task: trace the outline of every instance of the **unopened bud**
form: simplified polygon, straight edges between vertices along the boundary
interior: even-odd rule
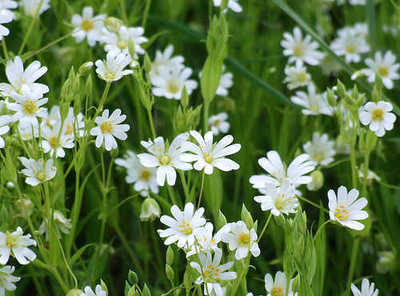
[[[84,76],[88,74],[92,68],[93,67],[93,63],[94,62],[91,61],[87,62],[81,65],[78,71],[78,75],[80,76]]]
[[[113,33],[115,33],[119,32],[120,28],[123,24],[123,23],[120,19],[113,17],[107,17],[104,22],[104,24],[107,30]]]
[[[152,221],[159,217],[161,213],[161,211],[157,201],[152,198],[147,198],[142,204],[140,216],[140,220],[143,221]]]
[[[174,252],[172,248],[172,246],[168,246],[166,254],[166,261],[168,265],[172,265],[174,261]]]
[[[73,289],[69,291],[68,292],[66,295],[67,296],[81,296],[83,293],[83,291],[79,289]]]
[[[320,189],[323,186],[324,182],[324,176],[322,172],[318,170],[315,171],[311,173],[312,180],[311,182],[307,184],[307,189],[311,191],[316,191]]]
[[[128,280],[131,285],[133,286],[137,284],[138,283],[138,279],[137,274],[133,271],[129,270],[128,276]]]

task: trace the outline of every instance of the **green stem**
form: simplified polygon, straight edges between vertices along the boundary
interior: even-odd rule
[[[5,40],[3,37],[2,42],[2,46],[5,59],[7,60],[9,59],[8,52]]]
[[[37,19],[38,19],[38,16],[39,12],[44,0],[41,0],[41,1],[36,11],[35,10],[35,14],[33,17],[27,32],[24,37],[23,41],[18,51],[18,55],[21,55],[28,40],[33,29]]]
[[[203,132],[206,133],[208,129],[208,121],[209,107],[209,103],[205,102],[204,105],[204,112],[203,116],[204,114],[203,121]]]
[[[103,109],[104,105],[106,99],[111,86],[111,82],[107,82],[104,90],[100,101],[99,104],[98,109],[97,107],[96,113],[94,117],[95,120],[97,116],[98,116]]]
[[[147,108],[147,112],[149,120],[151,130],[153,138],[153,139],[156,138],[156,133],[153,121],[152,112],[151,114],[151,109],[149,108],[148,110]]]
[[[67,38],[71,36],[73,32],[72,31],[50,42],[46,45],[39,49],[34,51],[26,56],[27,57],[23,57],[23,60],[27,60],[42,52]]]
[[[352,253],[350,265],[348,276],[346,292],[346,295],[350,295],[351,284],[353,279],[356,261],[357,259],[358,251],[359,247],[360,239],[358,236],[354,241],[352,251]]]
[[[262,237],[268,226],[272,216],[272,213],[270,212],[266,221],[263,228],[257,241],[258,242],[260,241]]]
[[[167,186],[168,191],[172,204],[174,205],[178,205],[177,199],[176,198],[175,193],[172,187],[168,185]]]
[[[301,196],[297,196],[300,200],[304,201],[314,206],[315,207],[320,209],[327,213],[329,213],[329,211],[323,207],[305,198]]]
[[[201,184],[199,197],[198,201],[197,208],[199,208],[201,204],[201,200],[202,198],[204,185],[205,175],[204,170],[202,174]]]
[[[183,188],[185,196],[185,201],[186,203],[191,201],[188,185],[186,181],[186,179],[183,171],[179,171],[179,173]]]
[[[153,0],[146,0],[146,4],[143,15],[142,26],[144,29],[146,26],[147,20],[149,13],[150,8],[152,1]]]
[[[353,188],[357,188],[358,178],[357,170],[356,157],[356,153],[355,148],[357,137],[357,132],[356,128],[353,128],[352,135],[350,154],[351,160],[352,178],[352,180]]]

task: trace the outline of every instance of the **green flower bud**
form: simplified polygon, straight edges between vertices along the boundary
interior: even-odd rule
[[[137,284],[138,282],[138,277],[136,273],[134,271],[130,270],[129,271],[128,276],[128,280],[131,285],[133,286]]]
[[[171,266],[167,264],[165,266],[165,270],[167,278],[172,282],[174,279],[175,275],[173,270]]]
[[[168,246],[166,254],[166,261],[168,265],[172,265],[174,261],[174,252],[172,246]]]
[[[68,292],[66,295],[67,296],[78,296],[82,295],[83,291],[79,289],[73,289],[69,291]]]
[[[246,226],[250,229],[253,228],[254,221],[250,213],[247,209],[243,203],[241,214],[241,220],[245,222]]]
[[[144,284],[144,286],[142,290],[142,296],[151,296],[151,294],[150,290],[147,285],[148,284]]]
[[[85,76],[90,73],[91,70],[93,66],[93,62],[89,61],[90,62],[87,62],[83,64],[79,67],[78,74],[80,76]]]
[[[161,211],[157,201],[152,198],[147,198],[142,204],[141,208],[140,219],[142,221],[152,221],[159,217],[161,213]]]
[[[120,28],[123,24],[123,23],[120,19],[113,17],[107,17],[104,22],[104,24],[107,30],[113,33],[115,33],[119,32]]]
[[[324,182],[324,176],[322,172],[318,170],[317,170],[311,173],[312,180],[311,183],[307,184],[307,189],[311,191],[316,191],[320,189],[323,186]]]
[[[225,217],[221,211],[222,210],[219,210],[218,215],[216,219],[215,224],[217,229],[221,229],[223,226],[227,224],[227,221]]]

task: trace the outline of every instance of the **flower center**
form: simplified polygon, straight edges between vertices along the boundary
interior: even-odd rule
[[[41,182],[47,181],[46,180],[46,175],[44,171],[38,171],[35,175],[36,179],[37,179]]]
[[[355,44],[348,44],[346,48],[346,52],[350,54],[352,54],[356,53],[356,48]]]
[[[377,71],[379,75],[383,77],[387,77],[389,73],[389,70],[387,66],[385,65],[381,65],[379,66]]]
[[[117,42],[117,46],[121,49],[124,49],[128,47],[128,42],[124,40],[120,40]]]
[[[181,224],[178,226],[180,230],[183,234],[188,235],[192,234],[193,229],[192,228],[190,224],[185,220],[183,220]]]
[[[91,31],[94,27],[94,26],[93,22],[89,19],[83,19],[81,25],[82,31],[83,29],[86,33],[87,32]]]
[[[286,203],[285,196],[286,195],[281,194],[278,199],[276,199],[274,204],[275,208],[279,211],[282,211],[284,208]]]
[[[205,281],[209,283],[213,283],[222,279],[220,277],[220,272],[221,272],[220,268],[211,264],[209,264],[203,273],[204,279]]]
[[[152,175],[150,170],[144,169],[143,169],[140,174],[140,179],[145,181],[149,181],[151,176]]]
[[[218,119],[214,121],[213,126],[216,127],[222,122]]]
[[[23,105],[23,110],[25,114],[30,115],[35,114],[38,110],[38,108],[33,100],[27,99]]]
[[[57,136],[52,136],[49,140],[49,145],[54,149],[60,146],[60,142]]]
[[[114,80],[116,76],[115,74],[111,72],[108,72],[103,76],[106,81],[110,81]]]
[[[168,83],[168,91],[171,93],[175,94],[179,92],[180,88],[180,87],[177,81],[175,80],[170,80]]]
[[[71,135],[73,132],[73,126],[71,124],[67,124],[66,127],[65,135]]]
[[[318,113],[319,111],[319,106],[316,104],[311,104],[310,109],[312,112]]]
[[[104,134],[110,134],[113,130],[113,126],[112,122],[111,122],[107,120],[103,122],[100,126],[101,132]]]
[[[305,47],[303,42],[300,42],[295,45],[294,44],[293,52],[296,57],[303,57],[305,53]]]
[[[349,215],[349,211],[345,209],[345,208],[342,204],[340,207],[335,210],[335,214],[334,214],[337,219],[341,221],[347,220]]]
[[[171,159],[169,155],[165,154],[164,155],[163,154],[159,160],[161,165],[168,165],[170,163]]]
[[[238,238],[239,242],[239,245],[242,246],[248,246],[250,242],[250,238],[249,234],[245,233],[241,233],[243,234],[240,234]]]
[[[307,76],[305,72],[301,72],[297,74],[297,79],[299,83],[306,83],[307,81]]]
[[[15,246],[16,242],[16,238],[11,235],[8,235],[6,238],[6,244],[7,248],[11,248]]]
[[[210,154],[206,153],[203,153],[203,157],[206,162],[210,164],[213,162],[213,158]]]
[[[274,287],[271,291],[271,295],[274,296],[282,296],[284,295],[283,290],[282,288],[278,287]]]
[[[382,121],[384,118],[384,113],[382,109],[376,109],[374,110],[373,111],[372,116],[372,120],[377,121]]]
[[[315,160],[317,162],[322,162],[320,161],[324,160],[324,154],[321,152],[317,153],[316,153],[312,156],[313,160]]]

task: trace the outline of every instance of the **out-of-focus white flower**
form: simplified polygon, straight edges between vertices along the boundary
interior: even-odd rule
[[[348,27],[350,28],[344,28],[339,32],[339,36],[332,42],[331,47],[336,54],[340,56],[344,56],[346,63],[350,63],[354,62],[356,63],[360,62],[361,58],[361,54],[368,53],[370,49],[368,44],[364,37],[353,29],[354,28]]]
[[[20,171],[27,177],[25,180],[26,183],[32,186],[37,186],[38,184],[46,182],[52,179],[56,174],[56,168],[53,164],[53,159],[46,160],[42,159],[36,160],[32,159],[28,159],[24,157],[19,157],[20,162],[21,161],[25,168]]]
[[[353,294],[353,296],[378,296],[379,291],[377,288],[375,291],[375,285],[372,281],[371,284],[368,279],[363,279],[362,282],[361,286],[361,290],[360,290],[353,284],[351,284],[351,290]]]
[[[333,111],[325,97],[317,92],[314,84],[310,83],[307,88],[307,92],[301,91],[296,92],[296,95],[291,97],[292,102],[303,107],[302,113],[305,115],[319,115],[319,114],[331,116],[333,113]]]
[[[295,66],[291,66],[289,65],[285,67],[285,74],[286,76],[284,82],[287,83],[288,89],[292,90],[302,86],[305,86],[311,83],[311,77],[304,66],[305,65],[297,64]]]
[[[227,121],[228,117],[227,113],[223,112],[224,113],[221,113],[211,116],[208,121],[208,125],[211,127],[211,131],[212,131],[214,135],[218,135],[220,133],[224,134],[228,132],[230,127],[230,125]]]
[[[239,5],[239,0],[228,0],[227,4],[227,8],[231,9],[233,11],[238,13],[242,12],[242,8],[240,4]],[[224,0],[213,0],[215,8],[216,7],[220,7],[223,1]]]
[[[160,76],[160,69],[163,68],[170,70],[176,68],[184,68],[184,58],[181,56],[173,56],[174,49],[174,45],[168,45],[162,53],[160,50],[156,50],[156,55],[154,61],[152,62],[150,76],[151,81],[157,77]]]
[[[36,17],[42,14],[42,13],[50,8],[50,0],[21,0],[20,6],[23,8],[25,14],[32,17]]]
[[[107,151],[109,151],[118,147],[117,143],[115,139],[116,138],[120,140],[126,140],[127,136],[126,132],[131,128],[128,124],[120,124],[126,119],[126,115],[121,115],[121,109],[115,109],[111,115],[109,115],[109,110],[105,109],[101,116],[96,117],[95,122],[97,126],[91,129],[90,133],[92,136],[96,136],[96,147],[98,148],[102,146],[104,141],[104,146]]]
[[[71,228],[72,228],[71,219],[66,218],[60,211],[56,210],[54,210],[53,215],[53,225],[57,225],[56,226],[62,233],[67,234],[69,233]],[[39,228],[39,232],[41,235],[45,234],[47,241],[49,235],[47,231],[48,220],[46,218],[42,223]]]
[[[10,129],[9,126],[5,125],[7,126],[1,126],[0,129],[0,148],[4,148],[5,146],[5,142],[2,136],[3,135],[7,133]]]
[[[368,212],[361,210],[369,204],[366,199],[362,197],[358,199],[359,192],[357,189],[353,189],[348,192],[346,187],[340,185],[337,195],[335,193],[332,189],[328,191],[329,207],[329,211],[330,219],[338,222],[344,226],[356,230],[360,230],[364,229],[364,225],[356,220],[363,220],[368,218]]]
[[[21,227],[17,227],[16,231],[11,233],[7,232],[5,233],[0,231],[0,264],[5,265],[8,261],[10,256],[15,257],[20,264],[25,265],[32,261],[36,259],[36,254],[28,248],[31,246],[36,246],[36,241],[32,239],[30,234],[23,235],[23,231]]]
[[[15,270],[15,267],[7,265],[8,266],[1,267],[0,270],[0,295],[4,296],[6,292],[6,290],[9,291],[15,291],[16,287],[15,283],[19,281],[22,278],[12,275]]]
[[[364,5],[366,4],[366,0],[349,0],[349,3],[352,5]]]
[[[13,14],[10,14],[8,11],[4,10],[0,10],[0,40],[2,40],[4,36],[8,36],[10,32],[9,29],[2,25],[3,24],[10,23],[13,19]]]
[[[159,186],[164,186],[166,180],[169,186],[175,185],[176,177],[176,173],[175,169],[186,170],[191,170],[193,166],[183,159],[185,152],[185,144],[189,136],[189,133],[183,133],[176,137],[168,147],[162,137],[157,137],[154,141],[149,140],[148,142],[142,140],[141,145],[151,153],[142,153],[137,155],[142,165],[149,168],[157,168],[157,182]]]
[[[18,6],[18,2],[13,0],[0,0],[0,14],[6,14],[10,15],[13,20],[15,17],[15,15],[12,9],[16,9]]]
[[[93,291],[91,287],[87,286],[84,289],[84,293],[83,293],[79,296],[107,296],[107,292],[100,286],[102,285],[96,285],[95,291]]]
[[[219,85],[217,89],[216,94],[220,96],[227,96],[229,93],[229,87],[230,89],[233,85],[233,74],[229,72],[225,72],[225,65],[223,65],[222,72]]]
[[[272,276],[272,275],[268,273],[268,274],[265,275],[265,288],[268,293],[267,296],[280,296],[282,295],[295,296],[298,294],[296,293],[294,294],[292,290],[292,284],[293,280],[290,280],[287,292],[287,281],[285,273],[278,271],[275,275],[275,281]]]
[[[307,142],[303,146],[304,151],[309,155],[312,160],[321,165],[326,165],[332,162],[336,153],[334,147],[335,144],[334,141],[330,141],[327,134],[323,134],[321,135],[318,131],[313,133],[312,141]]]
[[[180,248],[190,248],[194,244],[195,240],[194,231],[202,226],[207,222],[203,216],[204,212],[204,208],[200,208],[194,211],[194,205],[191,203],[187,203],[185,206],[184,211],[182,211],[175,205],[171,206],[171,211],[173,218],[169,216],[165,215],[161,216],[160,222],[170,227],[164,230],[158,230],[160,237],[165,238],[164,244],[169,245],[177,242],[177,246]]]
[[[97,41],[101,41],[102,31],[104,27],[104,23],[105,15],[101,15],[95,16],[93,14],[93,8],[90,6],[83,7],[82,16],[77,14],[73,15],[72,20],[72,24],[76,27],[72,35],[76,40],[76,41],[80,43],[86,38],[90,46],[94,46]]]
[[[380,101],[376,103],[370,101],[360,108],[359,115],[360,120],[363,125],[369,125],[369,129],[374,132],[375,132],[376,136],[381,137],[384,135],[386,130],[392,130],[394,123],[396,120],[396,116],[391,112],[393,108],[392,104],[384,101]]]
[[[307,35],[303,38],[303,35],[301,31],[298,27],[295,27],[293,31],[293,35],[287,32],[283,34],[284,40],[281,41],[281,45],[284,49],[283,53],[285,56],[289,56],[289,63],[295,62],[301,64],[306,63],[310,65],[318,65],[324,56],[322,52],[318,51],[318,43],[311,40],[311,36]]]
[[[107,53],[106,61],[100,60],[95,61],[96,68],[96,72],[100,78],[108,82],[119,81],[123,76],[132,74],[134,72],[131,70],[123,70],[131,63],[131,59],[128,53],[124,52],[111,51]]]

